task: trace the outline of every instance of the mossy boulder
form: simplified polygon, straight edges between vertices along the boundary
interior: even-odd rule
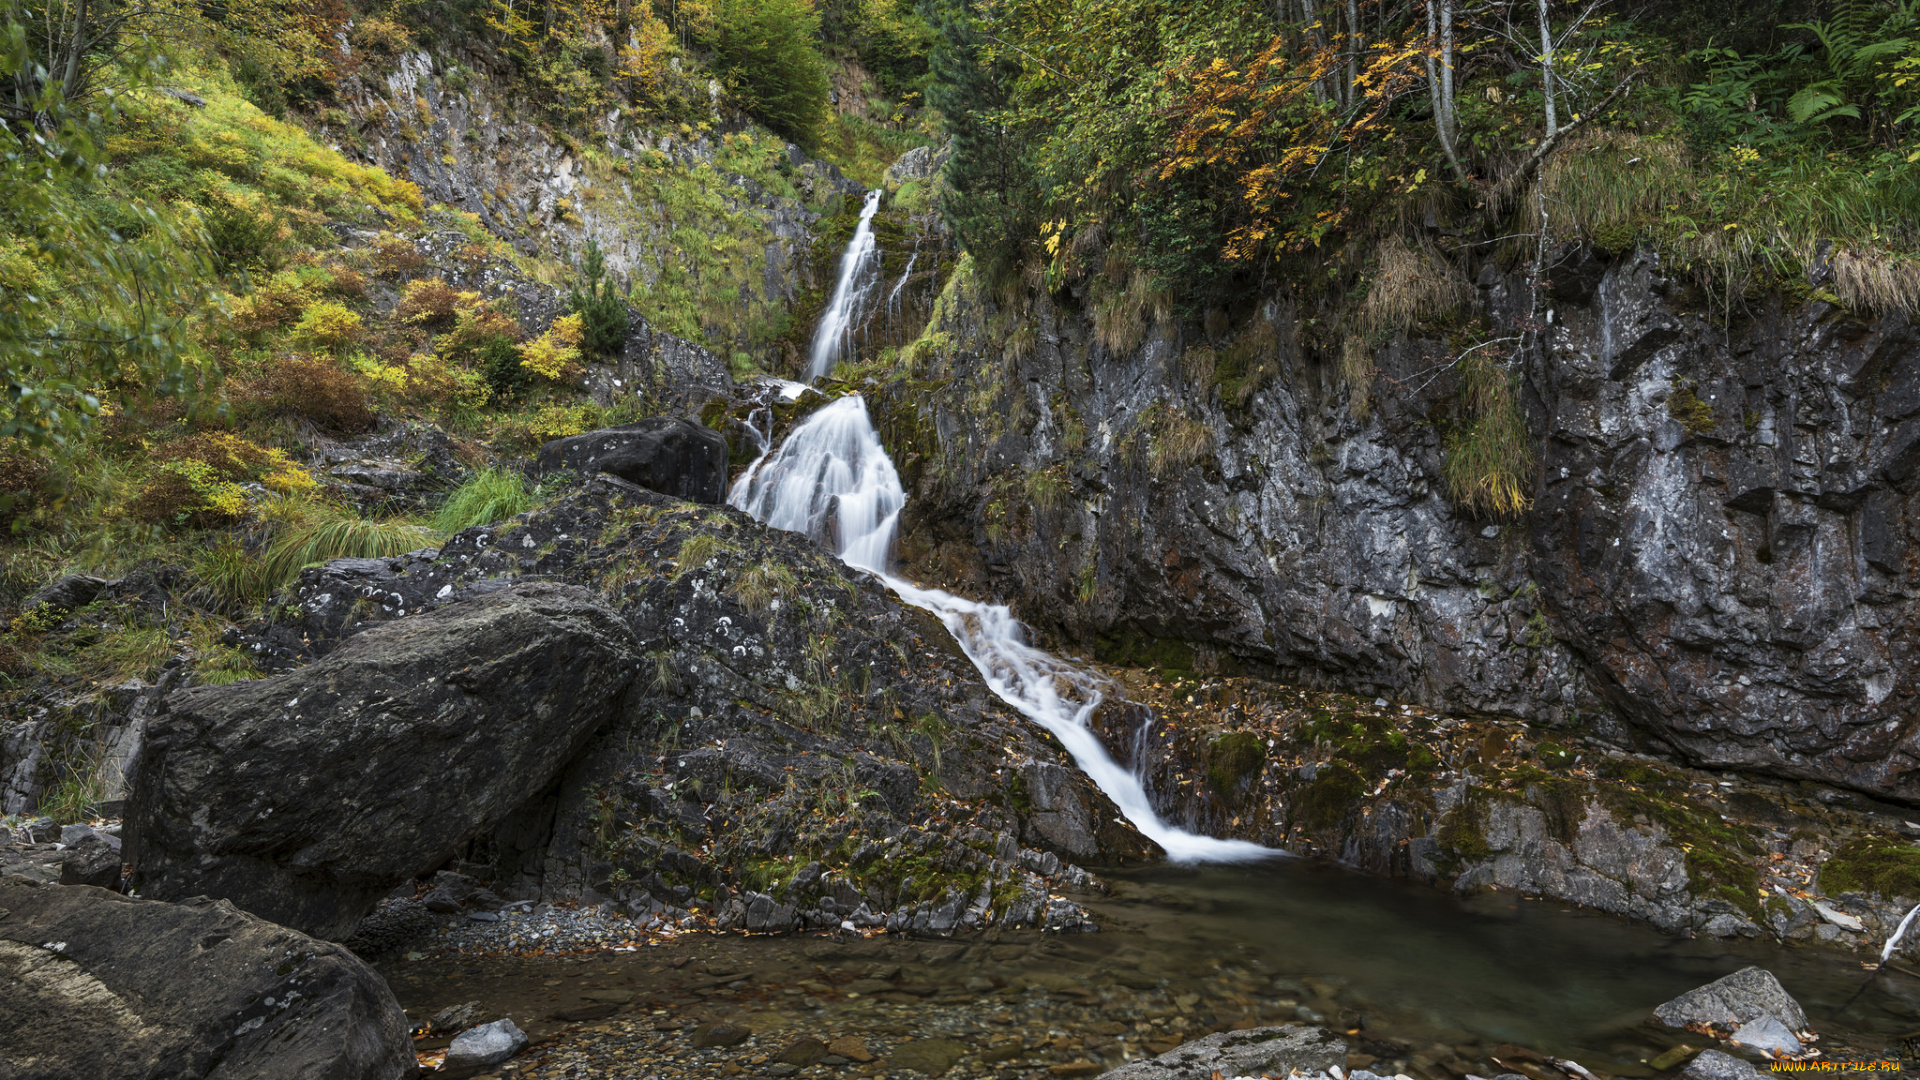
[[[1839,849],[1820,870],[1819,881],[1822,890],[1829,895],[1850,892],[1876,893],[1888,898],[1901,897],[1920,897],[1920,848],[1897,840],[1870,837],[1854,841]]]
[[[1207,775],[1210,787],[1221,799],[1230,799],[1244,791],[1248,783],[1258,775],[1266,760],[1266,746],[1263,740],[1252,732],[1232,732],[1218,737],[1211,742],[1208,749]]]

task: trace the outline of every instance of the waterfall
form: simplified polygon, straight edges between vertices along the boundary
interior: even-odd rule
[[[818,325],[811,345],[808,372],[808,380],[816,380],[831,373],[833,367],[851,344],[851,332],[864,301],[879,275],[879,268],[875,264],[869,274],[869,263],[877,264],[871,221],[878,208],[882,192],[876,188],[868,193],[855,233],[841,259],[836,287]]]
[[[729,503],[772,526],[809,535],[829,545],[847,564],[876,574],[900,599],[938,616],[998,696],[1059,739],[1080,767],[1140,831],[1160,845],[1175,862],[1246,862],[1282,854],[1254,843],[1196,835],[1164,823],[1154,810],[1140,777],[1115,762],[1088,723],[1103,698],[1095,676],[1027,644],[1024,629],[1006,606],[981,604],[935,589],[923,589],[889,574],[891,550],[905,496],[900,478],[871,423],[863,398],[849,394],[822,408],[794,428],[777,451],[761,457],[732,487]]]

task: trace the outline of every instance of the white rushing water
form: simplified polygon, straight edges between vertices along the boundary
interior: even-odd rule
[[[852,331],[863,303],[880,276],[875,255],[875,242],[871,226],[872,219],[879,206],[882,192],[876,188],[868,193],[854,235],[841,259],[836,287],[816,328],[810,351],[808,380],[816,380],[831,373],[836,362],[850,350]]]
[[[863,398],[849,394],[815,412],[789,434],[778,450],[761,456],[733,486],[729,502],[771,526],[809,535],[825,543],[849,565],[877,574],[902,600],[939,616],[991,687],[1006,702],[1059,738],[1078,765],[1142,833],[1158,843],[1175,862],[1240,862],[1276,856],[1281,852],[1243,841],[1218,839],[1185,831],[1163,822],[1154,810],[1140,778],[1115,762],[1088,723],[1103,698],[1096,677],[1027,643],[1024,629],[1006,606],[981,604],[937,589],[923,589],[890,574],[891,549],[905,496],[900,478],[871,423]]]

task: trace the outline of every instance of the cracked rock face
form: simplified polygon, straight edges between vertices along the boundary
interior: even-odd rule
[[[614,613],[582,588],[531,582],[368,630],[315,664],[279,677],[183,691],[168,701],[168,713],[151,724],[132,788],[126,847],[141,893],[164,900],[204,894],[229,899],[252,913],[321,937],[345,938],[382,895],[413,875],[432,868],[550,784],[600,726],[619,712],[635,669],[632,635]]]
[[[400,1080],[417,1070],[405,1016],[381,977],[345,949],[245,914],[226,901],[196,898],[175,905],[135,899],[93,888],[38,885],[0,879],[0,1031],[0,1074],[51,1078],[209,1078],[213,1080],[284,1076],[332,1080]]]
[[[492,830],[459,867],[507,897],[617,902],[638,919],[683,917],[696,892],[710,897],[721,923],[759,930],[900,924],[934,936],[997,925],[1083,929],[1084,913],[1068,902],[1053,907],[1048,876],[1076,889],[1096,887],[1090,875],[1062,859],[1108,864],[1155,852],[1046,734],[993,697],[943,625],[895,600],[875,577],[849,568],[801,535],[768,528],[734,509],[679,501],[604,474],[549,504],[511,520],[461,532],[440,549],[387,559],[343,560],[306,571],[289,600],[299,613],[261,630],[251,645],[263,666],[313,671],[365,640],[536,579],[569,582],[600,595],[632,632],[634,685],[624,708],[552,783],[525,786],[522,806]]]
[[[1371,409],[1357,419],[1347,383],[1296,341],[1312,314],[1272,301],[1224,337],[1155,323],[1137,347],[1109,350],[1089,319],[1036,299],[1014,350],[996,306],[960,287],[943,304],[936,349],[905,379],[870,395],[911,490],[904,550],[923,574],[1008,600],[1024,618],[1113,660],[1211,671],[1240,669],[1450,709],[1495,712],[1673,748],[1696,762],[1819,780],[1905,800],[1920,799],[1915,649],[1920,637],[1914,534],[1920,467],[1920,334],[1896,315],[1878,319],[1774,299],[1728,327],[1709,319],[1650,254],[1614,260],[1574,251],[1555,273],[1550,357],[1528,357],[1519,379],[1539,470],[1530,508],[1517,522],[1478,521],[1458,513],[1445,493],[1446,430],[1460,422],[1458,387],[1444,342],[1400,339],[1376,352]],[[1525,304],[1524,284],[1489,271],[1480,281],[1480,306],[1498,321]],[[1267,376],[1245,383],[1222,366],[1244,337]]]

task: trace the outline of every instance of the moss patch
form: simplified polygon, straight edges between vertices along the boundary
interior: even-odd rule
[[[1186,643],[1174,639],[1122,633],[1114,635],[1103,635],[1097,638],[1095,654],[1098,661],[1122,666],[1154,669],[1165,678],[1187,678],[1193,675],[1195,656],[1193,649]]]
[[[1920,848],[1899,841],[1879,838],[1862,838],[1843,847],[1820,869],[1819,880],[1822,890],[1830,895],[1852,891],[1876,893],[1888,898],[1920,896]]]
[[[1266,760],[1266,746],[1260,738],[1251,732],[1233,732],[1218,737],[1209,745],[1207,773],[1210,786],[1217,795],[1224,799],[1234,797],[1250,779],[1256,776]]]
[[[1350,808],[1366,791],[1366,783],[1360,775],[1344,765],[1334,764],[1320,769],[1316,778],[1301,791],[1293,806],[1293,825],[1313,831],[1322,831],[1338,826]]]

